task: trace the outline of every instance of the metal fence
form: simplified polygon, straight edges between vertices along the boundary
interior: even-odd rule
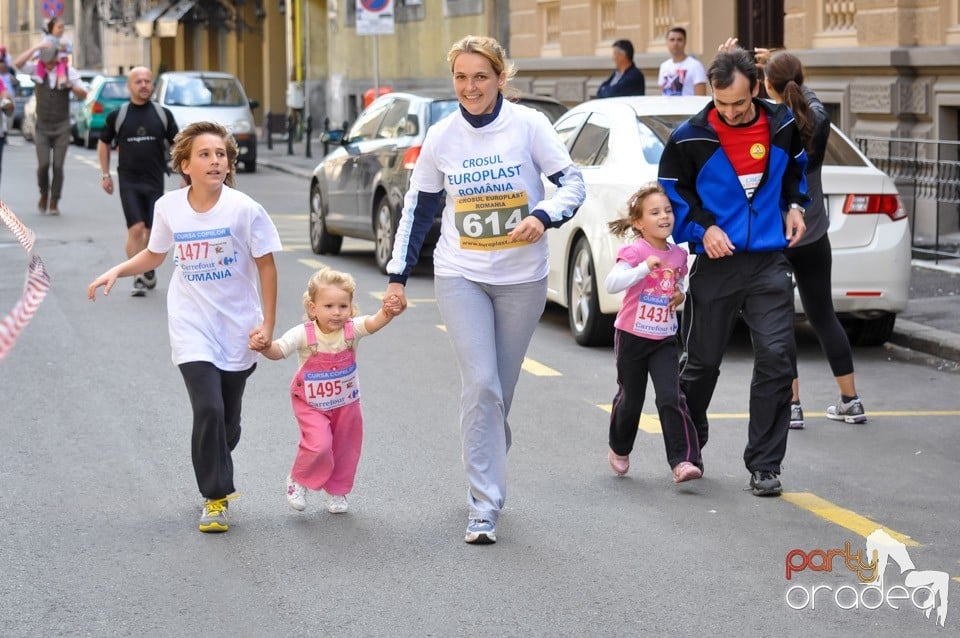
[[[960,246],[955,242],[944,241],[942,234],[944,229],[957,229],[960,225],[960,142],[954,141],[862,136],[856,138],[859,148],[875,165],[893,178],[903,199],[911,212],[910,216],[913,253],[918,258],[935,260],[960,259]]]

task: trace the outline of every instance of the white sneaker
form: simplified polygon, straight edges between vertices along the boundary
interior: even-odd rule
[[[330,495],[327,507],[328,512],[335,514],[344,513],[348,511],[348,503],[345,495]]]
[[[286,480],[286,494],[289,505],[294,509],[298,511],[304,511],[306,507],[306,489],[292,479],[289,475]]]

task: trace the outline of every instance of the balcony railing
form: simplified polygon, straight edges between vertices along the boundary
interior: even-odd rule
[[[960,142],[954,141],[861,136],[856,138],[861,151],[879,168],[895,180],[901,195],[913,211],[911,215],[911,233],[913,252],[917,258],[930,259],[938,262],[942,259],[960,259],[960,247],[954,243],[942,241],[941,232],[945,227],[955,229],[960,225]],[[921,214],[935,217],[932,221],[926,217],[921,224],[916,216]],[[918,228],[933,230],[918,232]]]

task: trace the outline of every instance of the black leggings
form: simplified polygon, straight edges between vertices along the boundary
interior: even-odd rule
[[[819,340],[835,377],[845,376],[854,372],[852,353],[848,338],[836,315],[832,301],[832,286],[831,277],[832,259],[831,248],[828,236],[824,234],[822,238],[810,244],[786,249],[785,253],[792,266],[798,289],[805,313]]]
[[[622,456],[629,455],[634,446],[646,393],[648,373],[653,380],[656,406],[658,411],[668,462],[671,468],[684,460],[703,468],[697,431],[686,404],[686,398],[680,388],[677,340],[675,334],[662,340],[649,339],[618,329],[615,333],[615,349],[618,389],[613,401],[609,431],[609,444],[614,453]]]

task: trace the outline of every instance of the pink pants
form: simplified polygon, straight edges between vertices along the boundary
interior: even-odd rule
[[[293,480],[311,490],[325,489],[330,495],[345,495],[352,490],[361,452],[362,438],[362,414],[359,398],[345,405],[329,410],[318,409],[310,405],[305,397],[305,375],[314,372],[324,373],[346,369],[355,364],[354,351],[349,349],[336,353],[318,353],[310,357],[299,370],[291,385],[291,395],[294,412],[299,424],[301,434],[297,453],[291,472]]]

